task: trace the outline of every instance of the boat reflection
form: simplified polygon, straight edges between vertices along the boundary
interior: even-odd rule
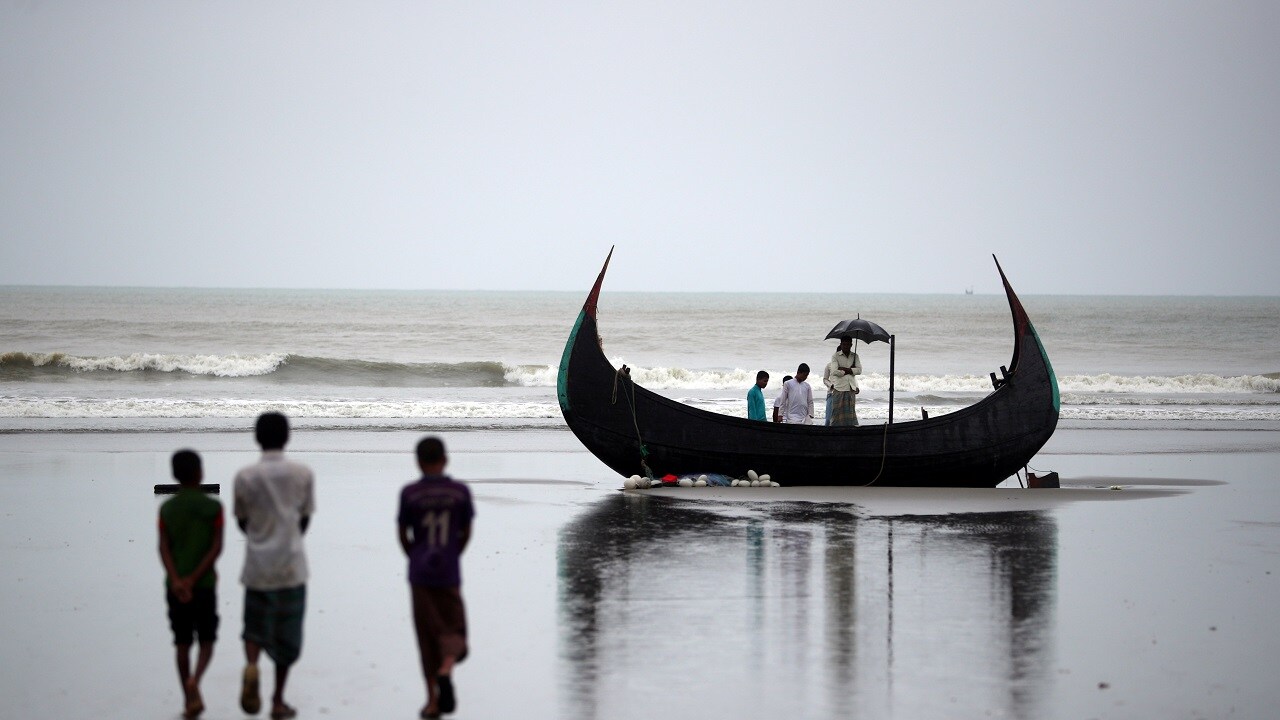
[[[861,517],[852,506],[799,503],[697,505],[664,498],[618,495],[594,505],[562,530],[558,547],[563,716],[581,718],[678,717],[1038,717],[1050,685],[1056,569],[1056,523],[1050,515],[1029,511],[931,516]]]

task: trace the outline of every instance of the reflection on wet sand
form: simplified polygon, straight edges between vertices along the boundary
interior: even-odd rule
[[[562,530],[559,540],[559,605],[564,715],[577,718],[779,716],[948,717],[952,716],[1037,717],[1049,686],[1057,553],[1055,520],[1043,512],[1027,511],[929,516],[857,517],[849,506],[791,502],[760,505],[687,503],[662,498],[621,495],[597,503]]]

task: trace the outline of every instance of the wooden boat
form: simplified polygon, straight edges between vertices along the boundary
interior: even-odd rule
[[[992,373],[994,391],[978,403],[947,414],[915,421],[851,427],[791,425],[747,420],[697,409],[634,385],[625,367],[616,369],[605,357],[597,328],[597,304],[611,255],[611,250],[567,340],[559,368],[557,397],[567,424],[589,451],[621,476],[716,473],[741,478],[751,469],[785,485],[967,487],[993,487],[1025,467],[1052,435],[1059,417],[1060,401],[1056,379],[1042,343],[997,261],[1014,321],[1014,350],[1008,369],[1001,368],[1001,378]]]

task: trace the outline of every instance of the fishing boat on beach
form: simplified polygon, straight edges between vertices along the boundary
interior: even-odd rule
[[[557,387],[560,407],[568,426],[591,453],[620,475],[677,476],[713,474],[742,478],[749,470],[770,474],[773,481],[786,485],[857,486],[993,487],[1023,469],[1054,433],[1061,408],[1057,382],[1043,345],[1013,289],[996,260],[1012,314],[1015,344],[1009,365],[992,374],[993,391],[977,403],[945,415],[911,421],[885,424],[837,427],[767,423],[705,411],[659,395],[634,383],[626,366],[616,368],[606,359],[598,332],[597,305],[611,256],[611,250],[568,338],[559,367]]]

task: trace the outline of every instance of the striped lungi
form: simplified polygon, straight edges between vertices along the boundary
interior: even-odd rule
[[[832,393],[831,414],[829,425],[834,426],[858,426],[859,422],[856,413],[856,393],[852,391],[838,391]]]
[[[246,588],[244,604],[244,627],[242,638],[260,646],[278,667],[289,667],[300,655],[303,636],[303,618],[305,613],[306,595],[305,585],[279,590],[261,591]]]

